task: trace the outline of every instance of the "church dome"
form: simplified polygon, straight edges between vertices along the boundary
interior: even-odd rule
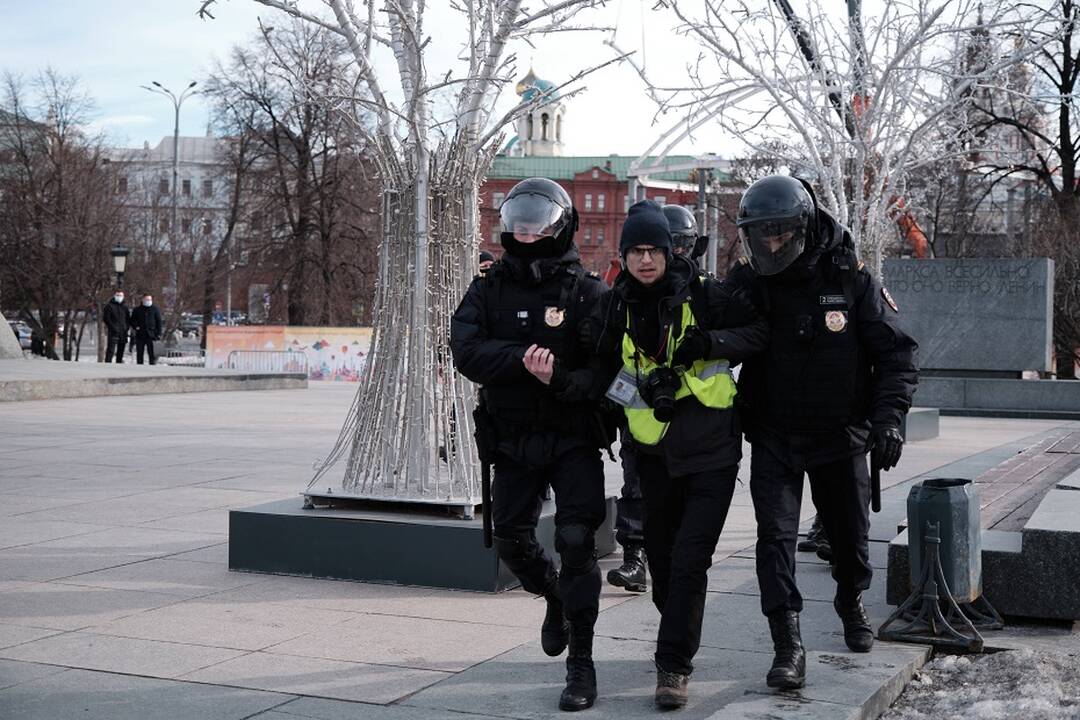
[[[550,81],[538,78],[531,67],[528,73],[516,84],[516,93],[525,101],[531,100],[540,94],[548,92],[556,85]],[[552,93],[548,98],[553,101],[558,97],[557,93]]]

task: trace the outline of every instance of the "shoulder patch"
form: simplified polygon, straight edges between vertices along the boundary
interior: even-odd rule
[[[750,261],[749,260],[746,256],[740,256],[738,260],[738,264],[743,265],[748,265]]]
[[[862,270],[866,267],[865,266],[864,262],[860,261],[859,260],[857,268],[860,272]]]
[[[587,273],[586,277],[587,277],[594,280],[600,280],[601,278],[599,273],[595,271],[591,271]]]
[[[883,297],[891,308],[898,313],[899,309],[895,301],[887,289],[883,286],[881,290]]]

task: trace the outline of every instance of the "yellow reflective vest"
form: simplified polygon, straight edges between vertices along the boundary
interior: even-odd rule
[[[704,407],[718,409],[731,408],[737,391],[727,360],[698,360],[688,369],[678,368],[681,384],[675,395],[676,401],[693,395]],[[630,432],[635,441],[650,446],[658,444],[666,434],[669,424],[656,420],[652,410],[635,390],[633,397],[624,407]],[[629,311],[622,341],[622,360],[625,373],[637,379],[638,387],[659,365],[637,349],[629,332]],[[670,328],[667,340],[665,344],[668,364],[685,336],[686,329],[696,324],[689,297],[683,304],[682,320],[676,337],[674,327]]]

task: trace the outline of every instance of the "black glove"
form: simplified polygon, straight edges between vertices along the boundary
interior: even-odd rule
[[[712,345],[708,335],[702,330],[696,326],[690,326],[686,330],[672,358],[672,365],[690,367],[694,361],[708,359]]]
[[[871,461],[874,466],[886,471],[896,466],[901,456],[904,440],[897,428],[892,426],[877,426],[871,429],[870,439]]]

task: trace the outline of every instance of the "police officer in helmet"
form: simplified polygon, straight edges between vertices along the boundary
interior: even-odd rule
[[[872,580],[868,554],[870,484],[866,452],[877,467],[887,470],[899,462],[903,441],[899,429],[917,384],[916,343],[901,327],[898,308],[886,289],[858,262],[850,233],[817,204],[809,185],[789,176],[768,176],[754,183],[742,196],[736,224],[746,255],[732,271],[731,282],[744,289],[769,319],[771,332],[768,351],[745,362],[738,382],[745,430],[752,447],[751,490],[758,526],[756,561],[763,613],[767,616],[776,654],[766,682],[774,688],[801,688],[805,681],[805,657],[798,621],[803,602],[795,581],[795,553],[804,473],[808,475],[814,502],[833,551],[832,575],[837,584],[834,607],[843,625],[845,642],[853,652],[869,652],[874,639],[860,596]]]
[[[603,468],[599,448],[607,443],[598,430],[596,404],[605,387],[592,388],[593,374],[585,370],[589,355],[581,346],[579,331],[603,287],[599,279],[584,272],[573,239],[578,217],[565,190],[547,178],[531,178],[518,183],[508,194],[500,209],[502,258],[471,284],[452,320],[451,347],[458,371],[481,386],[479,396],[494,429],[494,476],[492,506],[495,546],[500,558],[518,578],[525,590],[544,597],[548,606],[541,630],[542,649],[550,656],[559,656],[568,646],[567,683],[558,705],[568,711],[590,708],[596,698],[596,679],[592,656],[593,628],[597,618],[601,577],[594,550],[594,534],[605,518]],[[549,483],[554,491],[557,505],[555,547],[562,560],[559,572],[534,535],[541,508],[541,494]]]
[[[700,265],[700,259],[706,251],[708,242],[708,236],[699,234],[696,220],[693,213],[684,206],[668,204],[663,206],[662,210],[668,222],[671,231],[673,250],[674,254],[686,257]]]

